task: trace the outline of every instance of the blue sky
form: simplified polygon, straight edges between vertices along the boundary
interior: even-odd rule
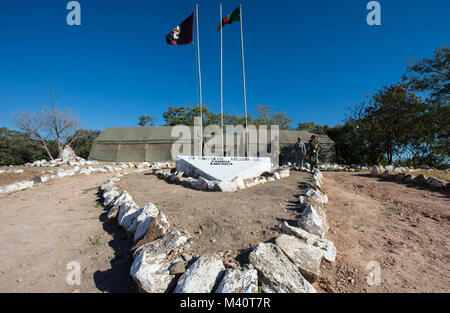
[[[80,0],[82,26],[68,26],[66,22],[66,0],[0,0],[0,126],[13,127],[5,118],[17,110],[38,111],[41,105],[49,103],[49,89],[53,90],[56,102],[62,107],[72,107],[79,116],[84,128],[102,130],[111,126],[136,126],[138,116],[145,114],[156,116],[159,124],[163,124],[162,112],[169,106],[198,104],[195,45],[170,46],[165,43],[165,35],[192,12],[194,1],[106,0]],[[332,0],[310,1],[278,0],[256,0],[238,1],[223,1],[224,14],[231,12],[239,3],[243,3],[245,59],[246,63],[248,114],[254,114],[256,105],[271,105],[275,111],[285,111],[292,120],[292,126],[305,122],[334,125],[342,122],[346,109],[364,100],[364,95],[373,93],[376,89],[399,80],[406,67],[406,61],[414,57],[430,57],[437,46],[450,46],[450,0],[400,0],[380,1],[382,26],[369,26],[366,22],[368,0]],[[219,21],[219,1],[199,0],[200,41],[203,94],[203,103],[215,112],[220,112],[220,39],[217,29]],[[224,108],[227,113],[243,114],[242,79],[240,52],[239,24],[235,23],[224,27]]]

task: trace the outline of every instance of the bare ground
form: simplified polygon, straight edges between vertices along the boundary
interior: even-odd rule
[[[299,215],[297,204],[302,182],[309,181],[311,175],[307,173],[294,172],[288,177],[280,180],[259,185],[240,191],[230,193],[198,191],[178,185],[168,183],[158,178],[154,175],[135,173],[126,176],[117,184],[123,189],[127,190],[141,208],[148,202],[154,203],[167,217],[172,229],[178,229],[189,236],[191,247],[188,251],[195,256],[205,253],[234,251],[235,252],[253,247],[257,243],[266,241],[276,237],[280,231],[280,226],[283,221],[294,221]]]
[[[0,292],[135,292],[135,285],[128,273],[132,261],[129,253],[130,243],[121,229],[113,223],[103,223],[105,216],[104,208],[98,204],[97,187],[113,175],[111,174],[94,174],[87,176],[68,177],[8,195],[0,200],[0,237],[2,241],[2,249],[0,249]],[[79,261],[81,272],[81,286],[71,286],[66,283],[66,277],[70,271],[66,268],[67,262]]]
[[[333,264],[324,263],[319,286],[323,291],[336,292],[449,292],[450,274],[449,260],[450,256],[448,245],[449,235],[450,195],[392,182],[382,181],[364,174],[352,173],[324,173],[326,190],[330,200],[327,207],[327,216],[331,229],[326,237],[335,243],[338,251],[337,261]],[[381,269],[381,284],[372,286],[367,285],[367,276],[374,268],[365,269],[370,261],[379,262]]]
[[[449,292],[449,195],[376,179],[360,173],[324,173],[326,189],[330,200],[326,210],[331,229],[327,236],[338,248],[336,263],[323,262],[321,277],[314,285],[320,292]],[[113,174],[98,174],[68,177],[5,196],[0,201],[0,235],[2,239],[0,254],[0,292],[137,292],[136,287],[129,275],[131,260],[129,249],[131,245],[124,232],[114,223],[105,222],[105,211],[98,203],[97,187]],[[300,214],[296,200],[303,187],[300,182],[308,179],[309,175],[291,172],[291,177],[279,181],[260,185],[235,193],[201,192],[166,183],[152,175],[130,174],[120,181],[140,206],[151,200],[166,214],[172,227],[190,234],[193,254],[231,250],[244,250],[259,242],[269,240],[278,235],[280,223],[286,220],[292,225]],[[71,261],[79,261],[82,272],[81,286],[71,286],[66,283],[66,264]],[[366,267],[369,261],[378,261],[381,267],[381,285],[368,287],[366,278],[369,271]]]
[[[15,183],[19,181],[29,180],[37,176],[38,176],[42,175],[44,170],[41,168],[32,168],[18,167],[14,167],[14,169],[22,169],[25,171],[22,173],[0,173],[0,186],[11,184]]]

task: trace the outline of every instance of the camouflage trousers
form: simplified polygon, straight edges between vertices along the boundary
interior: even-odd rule
[[[296,154],[295,162],[296,166],[301,167],[303,167],[304,157],[304,155],[299,153]]]
[[[313,152],[309,154],[309,162],[312,169],[313,167],[318,168],[318,152]],[[312,160],[313,156],[314,158],[314,163]]]

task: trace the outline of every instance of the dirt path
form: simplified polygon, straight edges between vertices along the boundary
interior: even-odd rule
[[[450,252],[448,246],[450,226],[450,199],[448,195],[392,182],[381,181],[363,174],[355,173],[324,173],[326,190],[330,200],[326,210],[331,229],[326,237],[334,242],[338,250],[337,261],[333,264],[324,264],[319,285],[323,291],[338,292],[450,292]],[[379,262],[381,269],[381,284],[373,286],[367,285],[367,276],[374,268],[365,269],[370,261]]]
[[[8,195],[0,200],[0,237],[3,245],[0,251],[0,292],[126,292],[135,291],[135,286],[128,275],[131,262],[129,251],[130,243],[120,228],[112,223],[104,223],[104,210],[97,202],[97,187],[113,175],[111,174],[94,174],[87,176],[68,177]],[[70,261],[78,261],[81,267],[81,286],[71,286],[66,283],[66,278],[69,271],[66,267]]]

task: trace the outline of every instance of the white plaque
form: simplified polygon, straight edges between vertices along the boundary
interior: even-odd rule
[[[176,161],[176,170],[179,172],[183,172],[188,176],[194,177],[201,176],[209,180],[228,181],[236,177],[243,179],[256,177],[271,170],[271,162],[269,157],[231,157],[209,156],[184,156],[178,155]]]

